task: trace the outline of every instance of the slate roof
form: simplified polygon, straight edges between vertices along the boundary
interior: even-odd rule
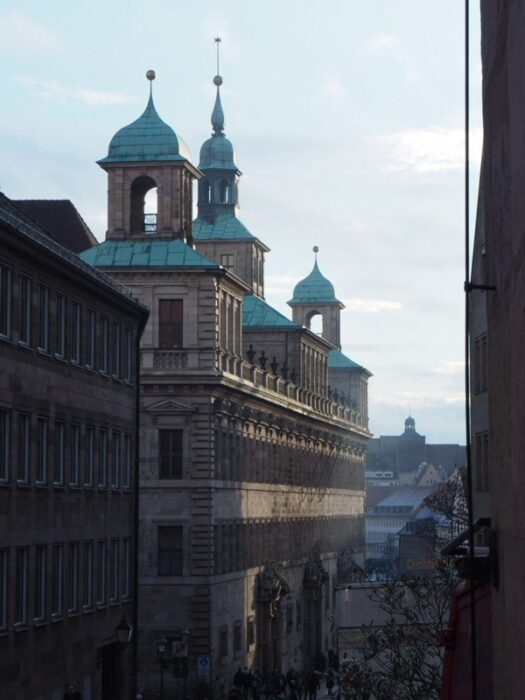
[[[200,216],[193,221],[192,232],[194,239],[198,241],[213,240],[252,240],[256,239],[235,215],[226,213],[215,214],[212,219],[204,216]]]
[[[332,284],[320,271],[316,261],[310,274],[295,286],[292,299],[287,303],[291,305],[306,303],[340,303],[335,296],[335,291]]]
[[[137,120],[119,130],[113,137],[110,142],[107,156],[97,162],[101,164],[125,162],[166,161],[187,160],[191,162],[191,154],[188,147],[172,128],[159,117],[151,96],[144,112]]]
[[[132,240],[108,240],[90,249],[83,252],[80,256],[84,261],[96,267],[151,267],[155,268],[172,267],[198,267],[212,269],[220,269],[219,265],[200,254],[180,239]]]
[[[302,328],[301,324],[292,321],[258,297],[252,294],[249,294],[244,296],[243,307],[243,328],[278,328],[297,329]]]
[[[11,200],[17,208],[36,224],[43,229],[54,239],[73,252],[78,253],[97,244],[97,240],[70,200]]]

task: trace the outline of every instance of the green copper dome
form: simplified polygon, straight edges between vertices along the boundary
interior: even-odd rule
[[[137,120],[119,130],[110,141],[107,157],[98,161],[99,164],[127,162],[191,160],[190,151],[182,139],[177,135],[173,129],[160,118],[155,108],[151,94],[146,109]]]
[[[316,260],[312,272],[295,286],[293,297],[288,303],[291,305],[295,304],[328,303],[341,303],[335,296],[335,291],[331,282],[323,276],[319,269]]]
[[[204,142],[200,151],[200,156],[199,169],[222,169],[238,171],[235,161],[235,155],[232,143],[224,136],[224,114],[220,96],[219,85],[217,85],[217,93],[214,107],[211,118],[211,121],[214,131],[211,138]]]

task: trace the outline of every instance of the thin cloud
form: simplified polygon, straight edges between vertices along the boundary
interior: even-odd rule
[[[369,37],[365,43],[365,48],[369,53],[378,54],[390,53],[393,51],[398,51],[400,48],[400,42],[399,38],[393,35],[383,34],[374,34]]]
[[[267,295],[289,295],[291,298],[295,285],[303,278],[299,276],[283,275],[277,276],[267,275],[265,278],[265,290]]]
[[[30,18],[16,12],[12,12],[8,14],[0,16],[0,50],[10,50],[38,52],[44,51],[44,52],[57,50],[59,46],[57,39],[50,31]]]
[[[396,311],[402,309],[402,305],[399,301],[394,301],[374,299],[364,299],[354,298],[352,299],[348,299],[342,300],[346,307],[346,308],[352,311],[362,313],[376,313],[390,311]]]
[[[119,92],[112,92],[99,90],[83,87],[68,87],[55,82],[50,82],[37,80],[29,76],[19,75],[14,79],[35,94],[45,99],[72,100],[81,102],[91,107],[126,104],[132,103],[136,101],[135,97]]]
[[[465,363],[462,359],[458,361],[444,361],[440,366],[432,368],[432,372],[443,375],[455,375],[460,373],[464,371]]]
[[[428,129],[419,129],[393,134],[382,139],[387,151],[388,162],[383,166],[386,171],[394,171],[411,170],[418,173],[444,173],[464,168],[464,129],[437,127]],[[471,133],[471,161],[478,165],[480,161],[482,138],[482,129],[474,129]]]
[[[330,98],[333,102],[338,103],[342,101],[345,97],[347,93],[346,89],[340,78],[336,76],[333,76],[324,84],[323,91],[326,96]]]

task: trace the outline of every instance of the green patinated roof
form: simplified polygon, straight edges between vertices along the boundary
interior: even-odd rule
[[[201,216],[194,220],[192,228],[193,238],[198,241],[213,240],[253,240],[255,238],[234,214],[225,212],[217,214],[213,217],[213,221]]]
[[[218,269],[219,265],[200,254],[180,239],[160,239],[149,241],[129,240],[108,240],[81,253],[79,258],[96,267],[201,267]]]
[[[276,327],[283,328],[295,329],[303,327],[299,324],[292,321],[258,297],[252,294],[249,294],[244,296],[243,307],[243,328],[274,328]]]
[[[335,291],[333,286],[329,280],[323,276],[319,269],[316,261],[311,273],[304,279],[299,282],[295,287],[293,297],[288,303],[291,305],[305,303],[340,303],[335,296]]]
[[[108,156],[98,161],[99,164],[126,162],[153,161],[191,160],[190,151],[182,139],[176,135],[175,131],[160,118],[155,108],[152,97],[150,96],[146,109],[142,115],[132,123],[119,130],[113,137],[109,145]]]
[[[332,369],[346,369],[348,368],[363,369],[362,366],[356,363],[344,354],[339,349],[329,350],[328,367]]]
[[[238,169],[235,163],[235,155],[232,143],[222,134],[214,134],[211,138],[204,142],[201,148],[200,153],[199,169],[204,171],[210,169],[233,170],[237,172]]]

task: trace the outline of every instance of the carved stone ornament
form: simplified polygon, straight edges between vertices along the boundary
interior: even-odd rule
[[[267,564],[262,572],[258,575],[257,588],[257,597],[260,602],[265,602],[269,603],[269,607],[270,617],[274,617],[279,609],[282,598],[289,593],[289,586],[283,575],[279,572],[276,564]]]
[[[323,566],[320,555],[320,542],[317,542],[312,549],[309,559],[305,566],[303,581],[303,585],[306,587],[313,587],[317,588],[322,586],[329,578],[329,574]]]

